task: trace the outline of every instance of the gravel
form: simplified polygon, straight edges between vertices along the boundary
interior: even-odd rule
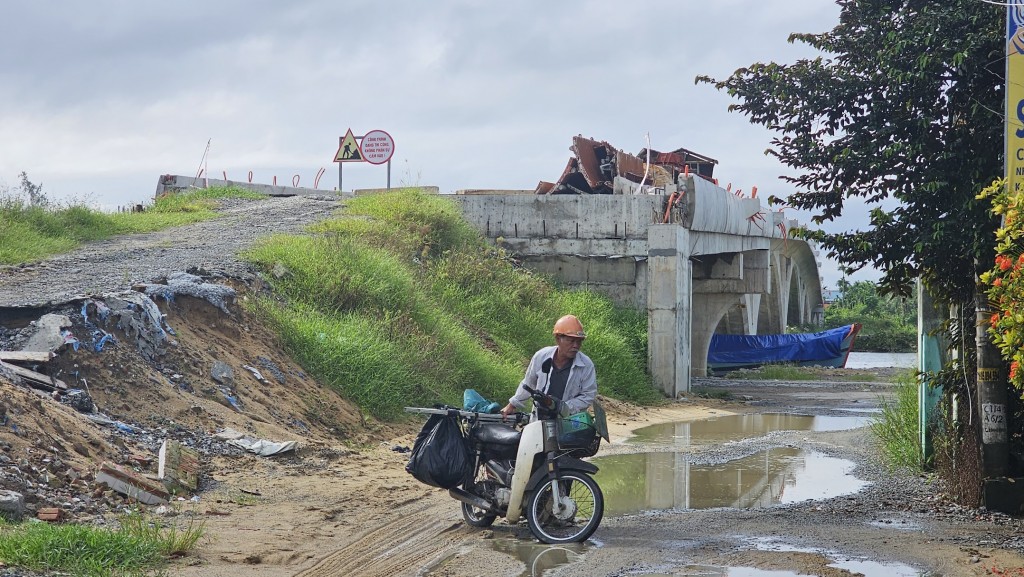
[[[338,197],[322,196],[294,196],[290,197],[271,197],[259,200],[233,199],[221,201],[218,218],[155,232],[117,237],[87,244],[70,253],[59,255],[39,263],[0,267],[0,307],[44,307],[66,302],[77,296],[104,294],[127,290],[136,284],[161,282],[174,272],[188,272],[205,276],[222,276],[245,279],[251,278],[252,272],[248,264],[236,259],[238,252],[251,246],[256,239],[275,233],[299,233],[309,224],[325,219],[341,206]]]

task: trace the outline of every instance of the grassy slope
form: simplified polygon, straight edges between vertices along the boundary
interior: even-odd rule
[[[324,381],[337,388],[374,416],[390,420],[401,416],[403,406],[443,403],[461,406],[464,389],[473,388],[489,399],[503,402],[513,392],[533,351],[553,343],[549,328],[560,315],[572,313],[580,317],[590,334],[583,349],[597,364],[600,393],[647,404],[660,399],[646,373],[646,318],[642,312],[615,308],[607,298],[588,291],[569,291],[516,266],[506,253],[489,245],[462,217],[452,200],[407,189],[389,193],[352,199],[341,217],[319,224],[310,236],[273,236],[245,255],[269,277],[275,296],[261,299],[254,306],[275,326],[298,361]]]
[[[319,224],[308,235],[274,236],[244,256],[264,271],[274,288],[274,298],[260,298],[253,306],[270,321],[298,361],[377,418],[399,418],[405,405],[461,404],[464,389],[473,388],[488,398],[502,402],[513,392],[533,351],[554,343],[549,330],[555,319],[570,312],[580,317],[590,334],[583,349],[597,364],[600,393],[645,404],[661,399],[646,374],[646,318],[643,313],[614,307],[608,299],[588,291],[568,291],[517,266],[508,254],[487,244],[450,199],[409,189],[351,200],[341,217]],[[256,194],[236,188],[214,188],[163,197],[144,213],[105,214],[79,206],[61,208],[29,206],[12,199],[0,197],[0,265],[30,262],[72,249],[85,241],[191,223],[215,216],[215,199],[235,197],[260,198]]]

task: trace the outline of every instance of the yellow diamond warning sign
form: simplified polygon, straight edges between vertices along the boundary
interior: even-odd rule
[[[344,138],[341,142],[335,157],[334,162],[363,162],[364,159],[359,146],[351,129],[349,128]]]

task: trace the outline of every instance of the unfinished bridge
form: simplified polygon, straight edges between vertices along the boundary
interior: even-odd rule
[[[569,286],[585,287],[610,296],[617,303],[648,311],[648,364],[655,384],[672,398],[689,390],[691,376],[706,376],[708,345],[713,334],[782,334],[788,325],[820,324],[824,316],[817,253],[807,242],[789,236],[798,223],[770,210],[753,194],[745,195],[720,187],[712,175],[716,161],[681,148],[667,153],[646,149],[636,156],[617,150],[607,143],[576,136],[565,170],[556,182],[540,182],[534,190],[459,190],[455,195],[466,218],[491,240],[520,255],[529,268],[553,276]],[[252,188],[269,195],[324,194],[321,190],[171,175],[161,176],[156,194],[199,186],[228,185]]]
[[[822,294],[816,248],[788,234],[798,223],[766,208],[755,195],[746,196],[720,187],[713,177],[714,160],[682,149],[667,153],[645,150],[634,157],[606,144],[577,136],[572,149],[574,153],[558,182],[542,182],[531,191],[466,190],[457,192],[465,217],[490,239],[521,256],[528,268],[551,275],[569,286],[584,287],[608,295],[618,303],[648,311],[648,362],[655,384],[672,397],[689,390],[691,376],[706,376],[708,348],[712,334],[784,334],[787,325],[822,323],[823,311]]]

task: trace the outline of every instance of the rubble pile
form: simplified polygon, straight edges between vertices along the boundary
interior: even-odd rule
[[[540,181],[535,190],[535,194],[621,194],[652,193],[669,194],[675,191],[681,175],[693,175],[714,182],[713,171],[718,161],[682,148],[665,153],[645,148],[635,155],[618,150],[607,142],[576,136],[570,149],[573,153],[560,177],[554,182]]]
[[[321,439],[346,437],[359,423],[359,413],[340,406],[338,398],[293,366],[264,331],[250,332],[235,301],[237,289],[183,273],[169,276],[166,283],[143,284],[121,293],[85,296],[42,310],[0,309],[0,515],[17,518],[26,515],[48,520],[103,520],[129,506],[162,504],[171,499],[200,499],[203,491],[217,484],[209,474],[213,461],[295,455],[311,442],[310,435]],[[317,413],[302,405],[316,401]]]

